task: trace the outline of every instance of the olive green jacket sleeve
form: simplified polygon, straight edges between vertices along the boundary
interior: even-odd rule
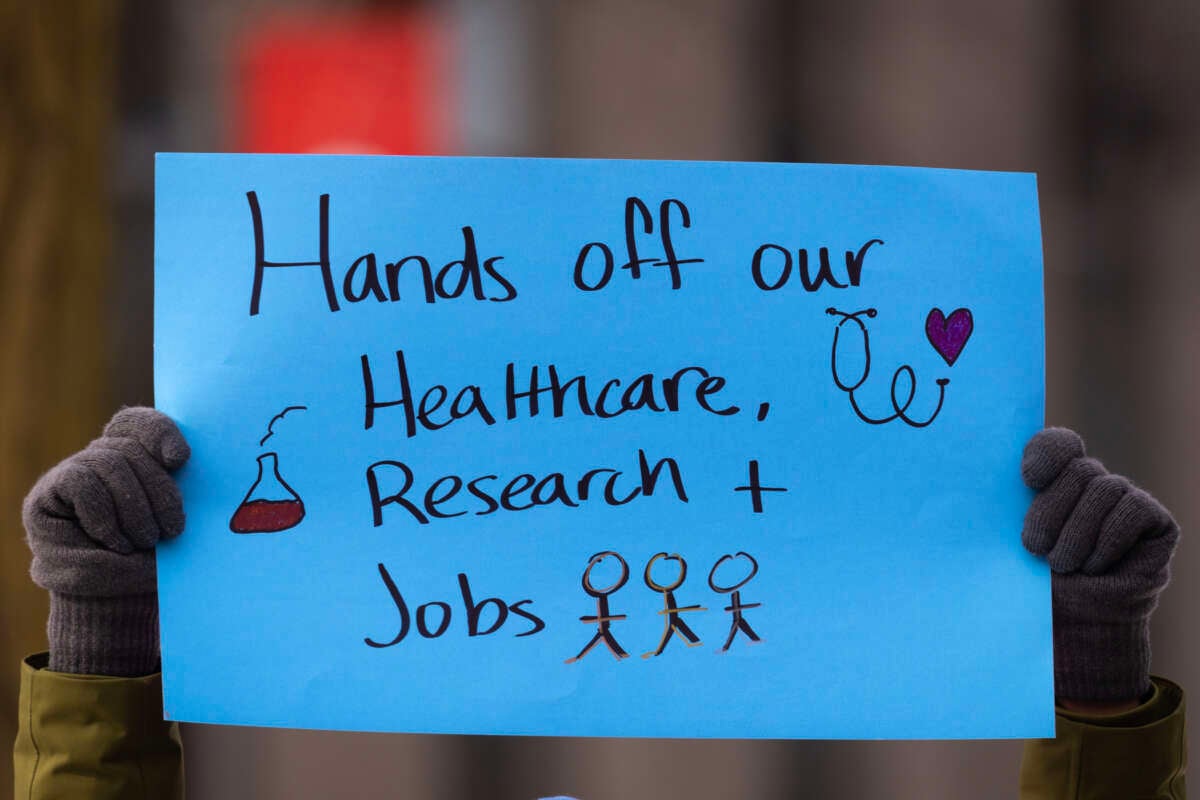
[[[1121,714],[1108,716],[1079,714],[1059,710],[1057,718],[1057,737],[1053,739],[1031,740],[1026,743],[1020,781],[1020,800],[1182,800],[1186,797],[1185,776],[1186,761],[1185,706],[1183,691],[1171,682],[1155,677],[1153,695],[1138,708]]]
[[[44,669],[47,661],[45,654],[27,659],[22,666],[19,700],[19,724],[14,754],[16,800],[180,800],[183,796],[182,750],[176,726],[162,720],[162,690],[160,674],[139,678],[116,678],[58,673]]]

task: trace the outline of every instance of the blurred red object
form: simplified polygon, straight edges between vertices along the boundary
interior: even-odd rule
[[[455,152],[455,130],[459,97],[452,70],[454,63],[449,22],[443,17],[425,10],[406,12],[352,12],[304,13],[264,17],[245,31],[240,44],[236,87],[235,145],[242,152],[297,153],[445,154]]]

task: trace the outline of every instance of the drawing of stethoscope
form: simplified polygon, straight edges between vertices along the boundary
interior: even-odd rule
[[[910,365],[904,364],[897,368],[892,378],[890,390],[890,398],[894,414],[877,419],[867,415],[860,407],[854,394],[868,379],[871,367],[870,343],[868,330],[861,317],[875,318],[878,312],[874,307],[851,313],[843,312],[829,306],[826,310],[828,315],[842,317],[835,328],[831,354],[831,367],[834,381],[837,387],[848,394],[851,406],[857,416],[868,424],[881,425],[898,419],[914,428],[922,428],[931,424],[941,411],[945,396],[945,387],[949,382],[949,378],[938,378],[939,395],[936,407],[928,419],[922,421],[911,418],[907,413],[915,397],[917,384],[915,372]],[[839,348],[843,326],[851,322],[855,325],[860,336],[864,359],[861,372],[856,378],[843,379],[839,366]],[[898,387],[902,374],[907,378],[908,393],[902,402],[899,397]]]

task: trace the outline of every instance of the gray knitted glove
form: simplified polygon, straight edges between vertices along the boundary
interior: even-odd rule
[[[1110,474],[1099,461],[1086,457],[1082,439],[1070,430],[1050,427],[1036,434],[1026,446],[1021,471],[1026,484],[1038,491],[1025,519],[1022,542],[1032,553],[1047,557],[1052,573],[1055,679],[1056,696],[1060,699],[1104,701],[1128,700],[1143,697],[1149,690],[1149,619],[1169,578],[1170,561],[1180,534],[1177,523],[1159,502],[1121,476]]]
[[[180,534],[185,522],[179,490],[168,471],[181,467],[191,454],[188,445],[170,418],[151,408],[125,408],[112,417],[100,438],[47,472],[32,489],[23,505],[23,520],[33,558],[31,572],[34,582],[50,592],[49,639],[50,669],[61,672],[123,676],[145,675],[156,671],[159,658],[155,543]]]

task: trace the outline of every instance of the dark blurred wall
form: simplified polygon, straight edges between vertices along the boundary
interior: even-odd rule
[[[16,731],[18,668],[21,657],[45,647],[46,596],[28,578],[29,553],[24,544],[20,519],[21,499],[40,473],[96,435],[110,410],[107,299],[110,277],[110,210],[107,177],[112,114],[115,4],[104,0],[48,0],[36,3],[0,0],[0,405],[0,741],[11,743]],[[0,758],[0,792],[12,787],[11,758]]]

